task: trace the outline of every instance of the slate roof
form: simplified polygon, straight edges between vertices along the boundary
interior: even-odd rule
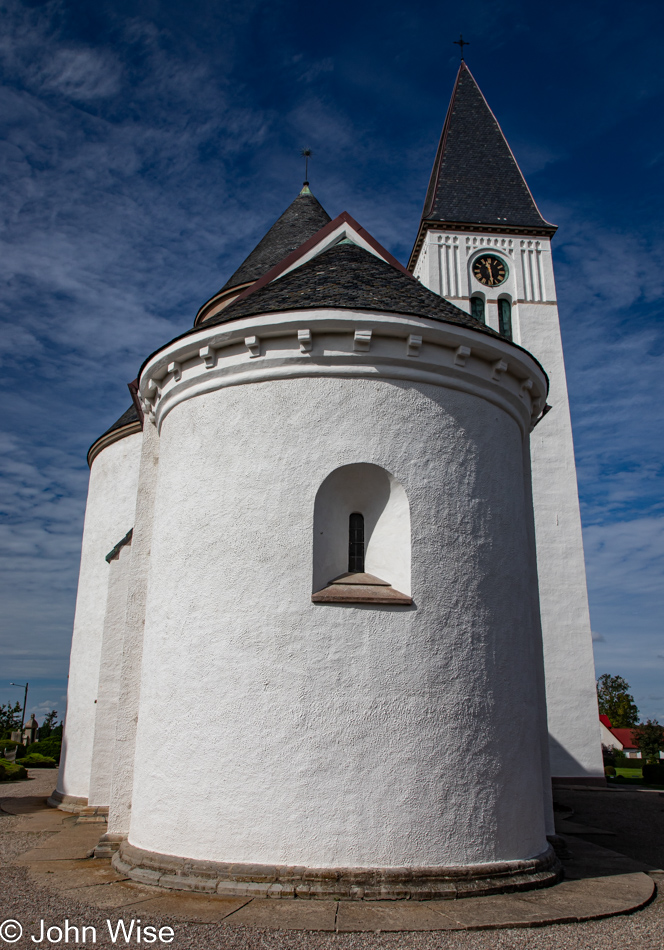
[[[300,193],[265,235],[254,249],[221,289],[222,291],[259,278],[316,233],[330,221],[330,217],[310,191],[306,184]]]
[[[429,184],[422,219],[432,221],[535,228],[549,234],[555,227],[544,220],[538,209],[499,125],[466,64],[462,61],[452,95]]]
[[[239,318],[258,314],[317,308],[337,308],[399,313],[424,317],[462,326],[496,336],[495,332],[462,310],[423,286],[420,282],[355,244],[343,241],[279,278],[243,298],[239,298],[206,322],[206,326],[225,323]]]
[[[132,404],[113,425],[108,428],[99,438],[101,438],[106,435],[117,429],[119,429],[133,422],[140,422],[138,413],[133,403]]]
[[[87,454],[88,464],[90,465],[100,450],[100,442],[102,448],[108,443],[104,441],[112,433],[125,427],[134,424],[140,425],[140,421],[138,413],[133,403],[119,418],[119,419],[99,436],[92,444],[89,449]],[[124,437],[121,435],[117,435],[118,439]],[[115,438],[109,441],[115,441]]]

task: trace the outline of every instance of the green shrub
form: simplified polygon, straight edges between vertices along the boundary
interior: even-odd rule
[[[26,779],[28,776],[27,770],[21,765],[4,759],[0,759],[0,781],[6,780],[9,781],[22,779]]]
[[[606,776],[614,776],[616,775],[616,771],[615,767],[607,765],[605,765],[604,770],[605,777]]]
[[[53,757],[45,756],[39,753],[31,753],[20,760],[16,759],[17,763],[27,768],[56,768],[56,762]]]
[[[643,777],[644,781],[650,784],[664,784],[664,763],[662,764],[647,764],[643,766]]]
[[[29,745],[23,756],[27,755],[31,755],[35,753],[53,758],[59,764],[61,749],[61,737],[55,736],[51,736],[48,738]]]

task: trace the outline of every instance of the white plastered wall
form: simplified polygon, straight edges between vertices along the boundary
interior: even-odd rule
[[[85,517],[77,598],[70,660],[66,722],[57,789],[61,794],[87,799],[89,794],[101,652],[106,608],[110,567],[104,558],[133,526],[142,434],[135,433],[114,442],[102,450],[92,463]]]
[[[159,440],[155,427],[148,423],[144,427],[140,449],[140,460],[133,532],[127,579],[126,606],[123,635],[114,748],[112,754],[112,773],[107,835],[123,837],[128,832],[132,803],[137,722],[139,714],[140,689],[148,576],[150,567],[154,502],[159,460]]]
[[[117,557],[110,562],[107,602],[100,663],[89,799],[90,806],[109,806],[115,747],[115,738],[119,700],[129,567],[131,562],[131,545],[127,544],[120,551]]]
[[[318,376],[241,385],[193,397],[175,406],[163,421],[156,491],[129,841],[136,846],[162,853],[225,861],[341,866],[450,865],[532,857],[546,849],[541,765],[537,663],[541,661],[532,582],[522,432],[512,416],[480,397],[440,386]],[[391,473],[408,495],[412,530],[412,608],[373,608],[311,604],[314,504],[319,487],[335,468],[358,463],[377,465]],[[193,723],[206,720],[205,754],[188,756],[185,768],[173,767],[191,743]],[[473,767],[459,769],[460,756]]]
[[[413,273],[428,287],[470,312],[469,297],[478,290],[487,296],[486,323],[498,331],[498,296],[506,295],[512,299],[513,340],[531,352],[545,368],[550,380],[549,404],[553,407],[531,436],[532,475],[546,687],[552,776],[603,778],[601,747],[598,740],[595,677],[573,441],[550,243],[549,239],[478,233],[464,234],[430,230]],[[499,288],[487,289],[473,278],[471,265],[475,257],[488,251],[501,257],[508,263],[509,277]]]

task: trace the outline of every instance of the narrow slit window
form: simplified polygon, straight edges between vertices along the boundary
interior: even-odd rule
[[[511,307],[510,301],[503,299],[498,300],[499,322],[499,331],[502,336],[509,340],[512,340],[512,330]]]
[[[484,300],[480,297],[471,297],[471,315],[476,319],[485,324],[485,305]]]
[[[364,518],[362,514],[358,513],[351,513],[349,520],[349,547],[348,570],[351,573],[364,573],[365,548],[364,527]]]

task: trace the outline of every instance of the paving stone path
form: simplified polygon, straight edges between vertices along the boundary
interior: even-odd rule
[[[10,916],[20,921],[25,934],[13,947],[53,946],[46,941],[37,944],[29,938],[40,934],[41,920],[56,926],[95,926],[97,947],[113,946],[106,920],[114,927],[119,919],[174,928],[173,947],[251,948],[256,947],[330,948],[399,947],[510,947],[631,948],[660,950],[664,944],[664,914],[662,901],[654,897],[656,881],[664,876],[655,863],[660,853],[645,828],[657,831],[657,820],[664,811],[664,798],[632,792],[622,800],[642,814],[641,842],[631,842],[631,857],[596,845],[595,840],[609,846],[626,834],[601,825],[601,805],[612,793],[565,792],[561,823],[570,852],[564,882],[550,889],[452,901],[378,901],[374,902],[274,900],[218,897],[174,892],[133,883],[115,872],[108,861],[86,857],[103,831],[103,825],[77,822],[76,817],[45,807],[44,800],[54,782],[53,772],[31,772],[31,782],[0,785],[0,922]],[[611,799],[604,812],[623,817],[618,800]],[[651,862],[638,860],[644,847]]]

